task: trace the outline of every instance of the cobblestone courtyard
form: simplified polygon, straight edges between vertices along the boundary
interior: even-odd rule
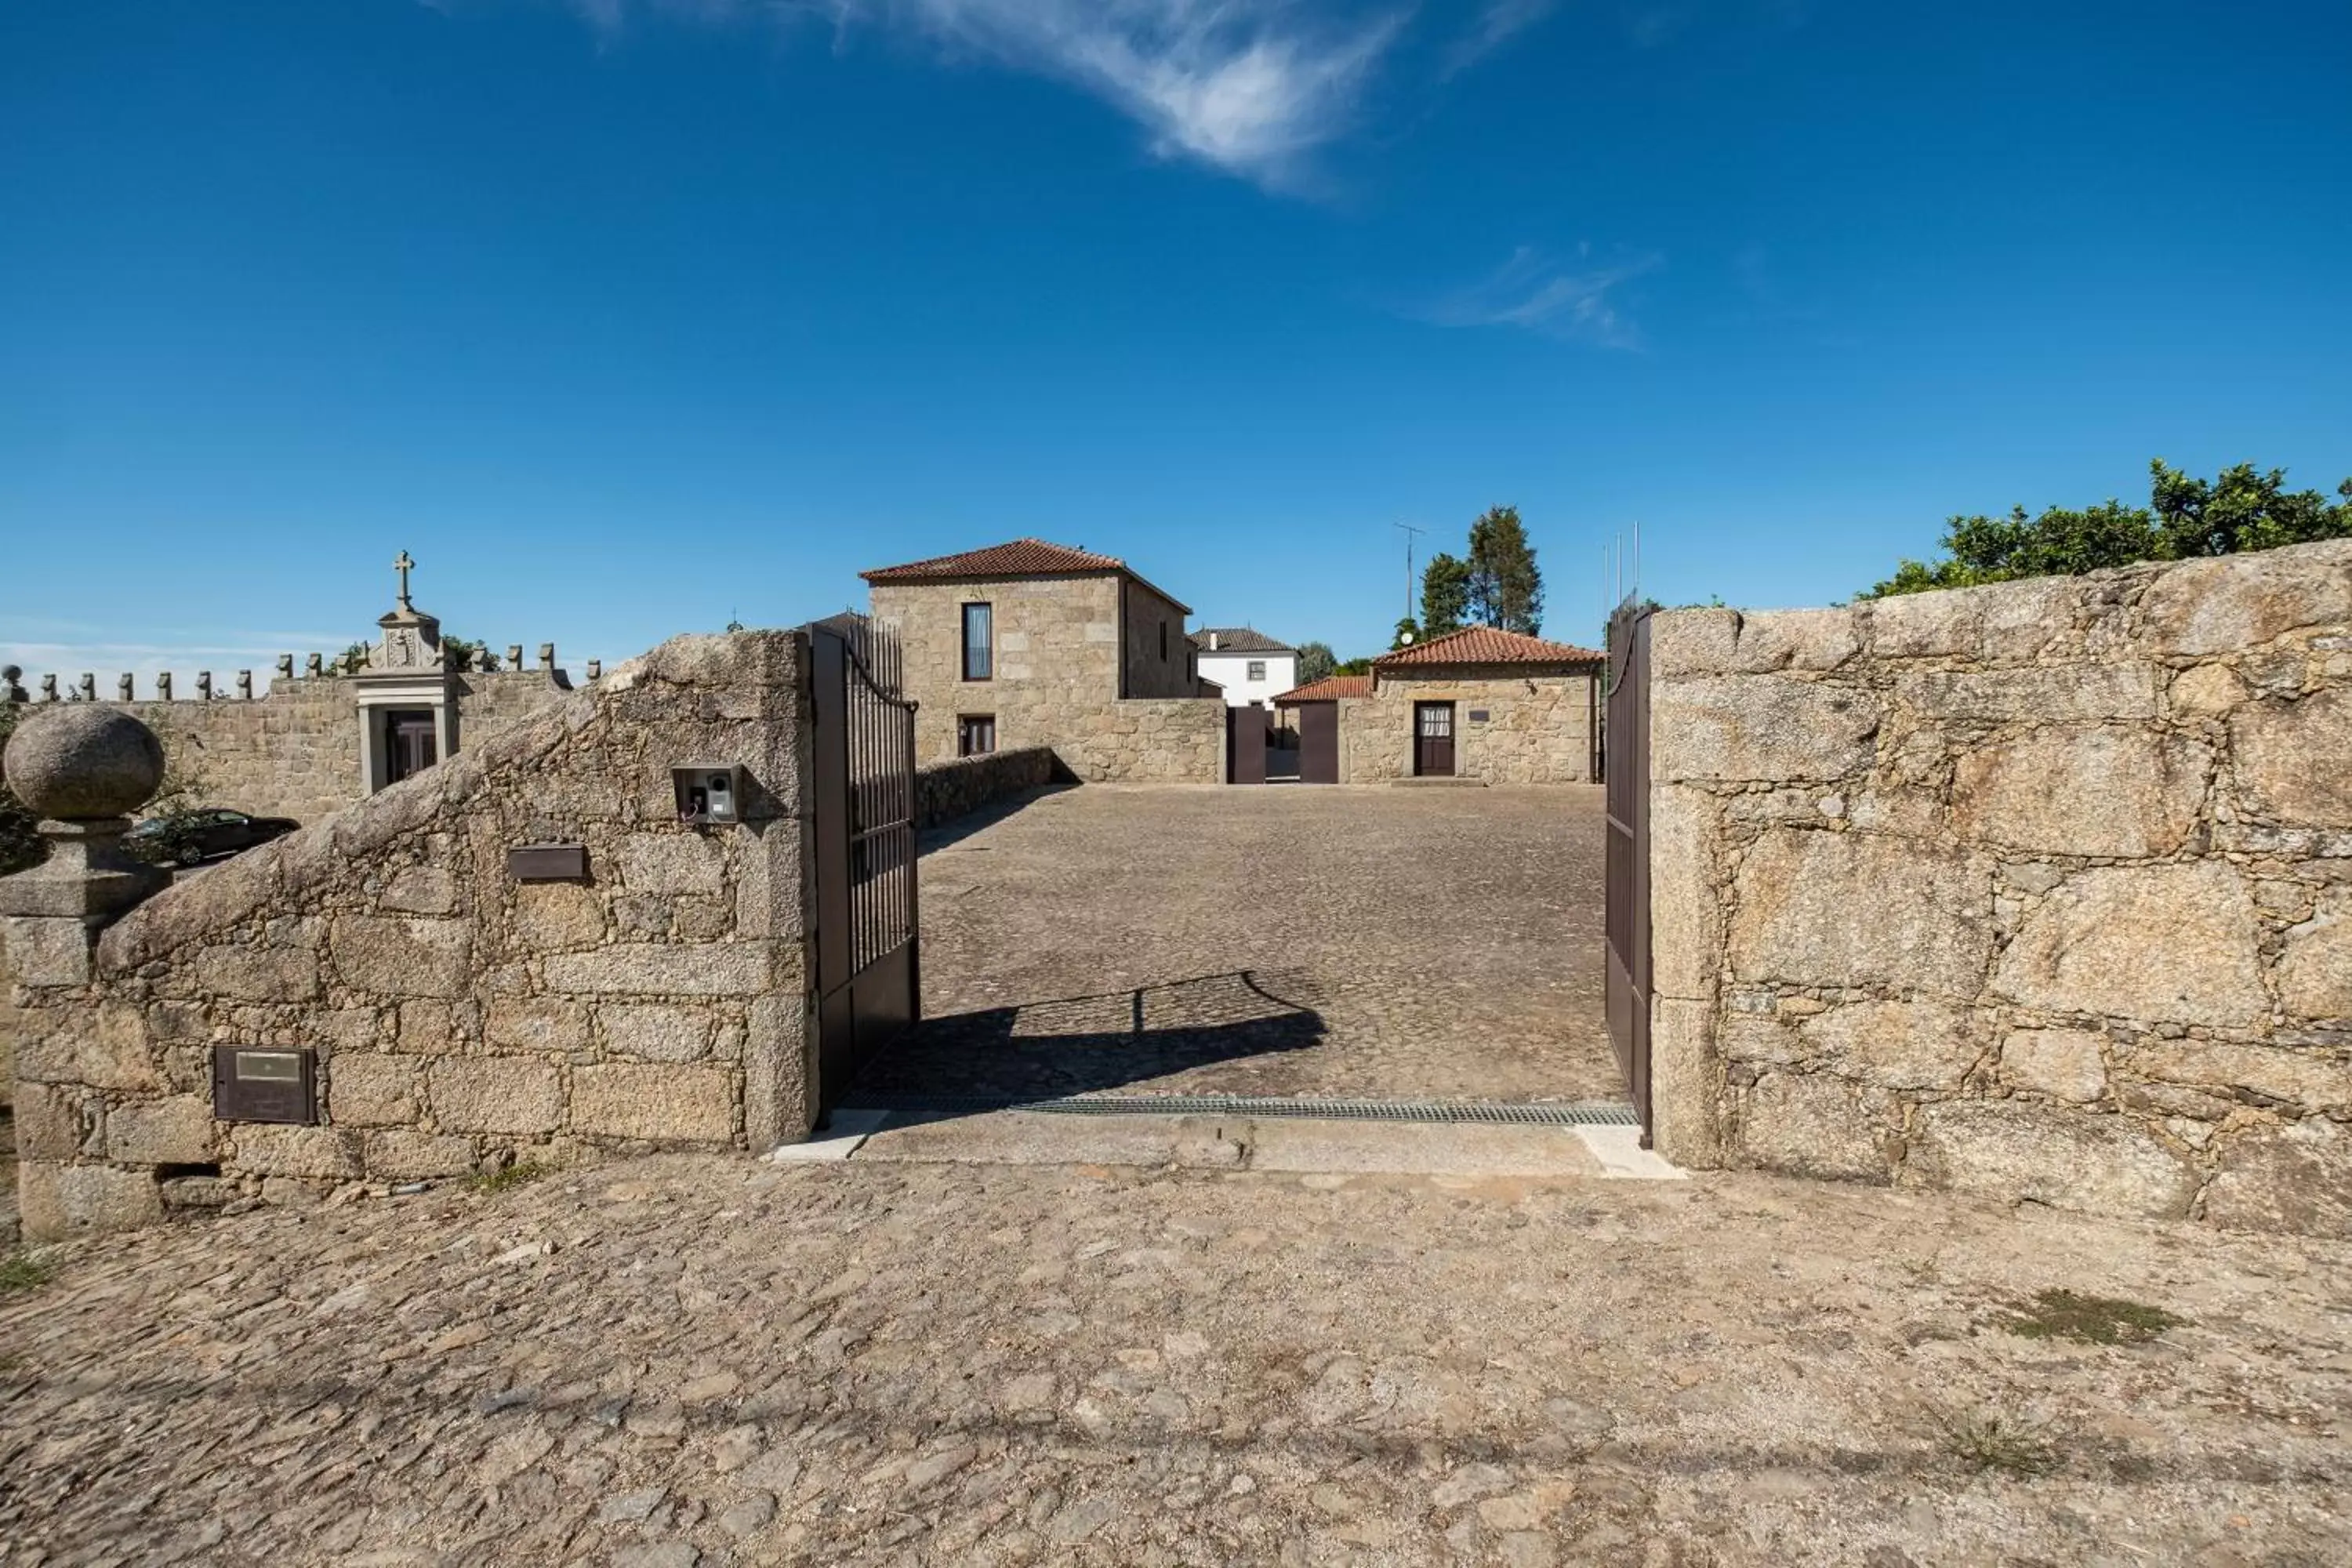
[[[921,866],[925,1024],[918,1035],[866,1070],[864,1094],[1015,1095],[1096,1091],[1584,1101],[1623,1099],[1602,1018],[1601,799],[1598,788],[1166,788],[1094,785],[1042,795],[978,827],[938,835]]]
[[[304,1212],[278,1210],[73,1245],[46,1284],[0,1298],[0,1563],[685,1567],[795,1563],[1733,1564],[2339,1563],[2352,1558],[2345,1416],[2352,1407],[2352,1252],[2343,1246],[1995,1211],[1887,1191],[1727,1175],[1670,1184],[1279,1176],[1077,1167],[866,1163],[785,1166],[677,1155],[567,1173],[488,1196],[453,1189]],[[2011,1314],[2047,1288],[2122,1296],[2189,1320],[2147,1342],[2100,1345],[2017,1333]]]

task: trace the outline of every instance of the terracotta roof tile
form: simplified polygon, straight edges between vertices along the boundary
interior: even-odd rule
[[[1295,652],[1291,647],[1252,628],[1201,628],[1190,636],[1200,652],[1223,654],[1242,653]],[[1212,647],[1212,638],[1215,638],[1215,646]]]
[[[1277,696],[1272,700],[1278,704],[1353,698],[1365,698],[1371,695],[1372,677],[1368,675],[1334,675],[1307,683]]]
[[[1606,662],[1605,653],[1493,627],[1472,626],[1378,657],[1374,661],[1376,669],[1410,666],[1477,666],[1537,664],[1597,664]]]
[[[1129,570],[1122,560],[1026,538],[963,552],[865,571],[859,574],[869,583],[951,579],[979,576],[1015,577],[1059,574],[1083,574]]]

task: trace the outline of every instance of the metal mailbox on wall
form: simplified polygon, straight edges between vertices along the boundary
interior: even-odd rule
[[[221,1045],[215,1047],[213,1068],[214,1119],[226,1121],[315,1124],[318,1121],[314,1053],[309,1048]]]

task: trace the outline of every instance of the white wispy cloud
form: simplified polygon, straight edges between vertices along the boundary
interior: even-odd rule
[[[1559,0],[1489,0],[1471,27],[1454,41],[1447,52],[1441,72],[1441,79],[1448,79],[1478,63],[1517,35],[1538,23],[1558,8]]]
[[[1560,339],[1625,350],[1640,349],[1643,342],[1639,329],[1614,297],[1621,286],[1661,265],[1657,256],[1643,256],[1604,264],[1593,264],[1587,247],[1580,247],[1575,266],[1559,265],[1537,249],[1522,246],[1495,272],[1412,313],[1430,324],[1452,327],[1514,327]]]
[[[1288,0],[567,0],[586,23],[606,38],[618,37],[642,13],[704,23],[826,24],[844,40],[861,28],[920,37],[943,51],[1063,81],[1107,101],[1145,129],[1156,155],[1195,159],[1274,188],[1293,188],[1307,179],[1307,157],[1360,123],[1366,95],[1411,19],[1413,0],[1337,8]],[[1532,0],[1502,0],[1496,9],[1523,8]]]

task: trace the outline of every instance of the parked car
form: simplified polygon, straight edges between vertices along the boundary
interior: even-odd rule
[[[236,853],[295,831],[300,825],[292,819],[252,816],[234,809],[209,807],[173,814],[140,823],[130,831],[134,850],[152,859],[193,866],[209,858]]]

